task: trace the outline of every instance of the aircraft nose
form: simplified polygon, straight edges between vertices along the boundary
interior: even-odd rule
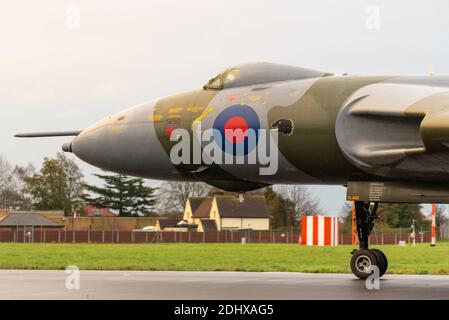
[[[170,160],[169,156],[160,143],[155,131],[154,124],[150,122],[148,114],[152,114],[152,106],[140,107],[102,121],[85,130],[74,139],[70,145],[66,145],[64,148],[71,151],[79,158],[88,163],[105,170],[136,176],[147,178],[164,179],[175,179],[180,178],[180,174],[174,167]]]
[[[97,124],[85,130],[79,135],[69,144],[63,144],[63,150],[71,151],[78,157],[84,161],[95,166],[108,170],[112,169],[110,161],[117,156],[115,151],[119,145],[113,145],[113,139],[108,132],[109,131],[107,127],[101,124]]]
[[[68,152],[71,153],[72,151],[72,143],[70,142],[68,143],[64,143],[62,147],[62,149],[64,152]]]

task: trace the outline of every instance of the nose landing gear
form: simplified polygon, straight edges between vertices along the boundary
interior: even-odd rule
[[[388,261],[384,253],[377,249],[369,249],[369,236],[374,226],[374,220],[379,217],[376,214],[378,206],[378,202],[371,202],[355,201],[356,225],[359,242],[359,250],[354,252],[350,263],[351,269],[354,275],[361,279],[365,279],[373,273],[371,266],[375,266],[379,268],[379,274],[380,276],[384,275],[388,267]]]

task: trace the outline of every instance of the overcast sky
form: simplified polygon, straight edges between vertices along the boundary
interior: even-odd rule
[[[250,61],[268,61],[307,67],[338,73],[362,74],[366,73],[395,74],[426,73],[431,63],[436,74],[449,72],[449,2],[445,0],[437,1],[364,1],[360,0],[330,1],[262,1],[235,0],[217,1],[148,1],[75,1],[54,0],[26,1],[4,1],[0,15],[0,104],[2,120],[0,127],[0,153],[13,163],[24,164],[32,162],[39,167],[44,156],[53,156],[68,139],[16,140],[13,133],[27,131],[77,130],[120,110],[138,103],[179,92],[198,88],[219,71],[228,65]],[[345,190],[341,187],[313,187],[312,191],[320,198],[323,207],[328,214],[338,214],[344,202]],[[88,177],[98,170],[76,159]]]

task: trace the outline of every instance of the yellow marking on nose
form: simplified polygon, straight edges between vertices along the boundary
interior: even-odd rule
[[[169,119],[180,119],[181,117],[181,115],[173,114],[171,115],[170,115],[166,118]]]
[[[186,110],[189,112],[193,112],[193,113],[201,111],[203,109],[200,107],[190,107]]]
[[[162,116],[161,114],[152,114],[154,115],[150,115],[149,118],[149,122],[151,123],[161,121],[163,117]]]
[[[215,107],[213,106],[212,106],[209,108],[194,120],[193,124],[194,124],[201,121],[206,115],[213,111]]]
[[[114,125],[111,127],[111,131],[115,133],[122,131],[124,127],[123,125]]]
[[[250,96],[249,99],[251,102],[256,102],[260,100],[262,98],[259,96]]]
[[[181,107],[176,107],[174,108],[170,108],[168,111],[169,114],[174,114],[179,113],[181,112],[183,108]]]

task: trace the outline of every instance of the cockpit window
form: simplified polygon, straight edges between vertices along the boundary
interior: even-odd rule
[[[225,87],[232,87],[232,85],[236,80],[240,74],[240,70],[237,68],[232,68],[224,71],[214,78],[210,79],[208,83],[203,87],[206,91],[207,89],[214,90],[220,90],[224,88]]]
[[[216,77],[210,80],[203,88],[205,89],[218,90],[267,83],[290,80],[298,80],[312,78],[318,78],[332,74],[315,70],[285,65],[263,62],[256,63],[247,63],[231,67],[222,72]]]
[[[224,75],[220,74],[214,78],[210,79],[208,83],[202,88],[205,90],[219,90],[223,89],[223,76]]]
[[[225,73],[224,87],[231,87],[233,82],[235,82],[239,75],[240,74],[240,70],[236,68],[233,68],[229,70]]]

